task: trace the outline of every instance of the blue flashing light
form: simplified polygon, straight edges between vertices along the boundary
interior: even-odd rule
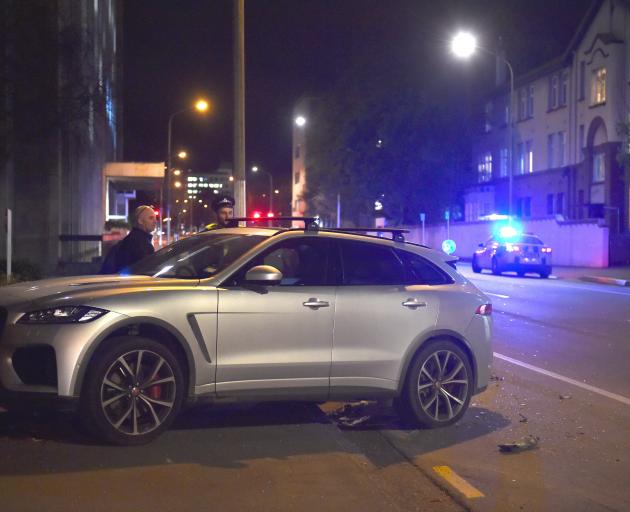
[[[512,221],[497,223],[493,230],[494,238],[503,241],[508,241],[513,240],[522,235],[523,231],[522,226],[512,220]]]
[[[442,249],[445,253],[450,255],[454,253],[456,249],[456,244],[454,240],[449,239],[442,241]]]

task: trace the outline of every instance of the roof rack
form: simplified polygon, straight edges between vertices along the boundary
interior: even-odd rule
[[[299,221],[304,222],[304,229],[308,231],[318,231],[320,228],[319,222],[320,218],[316,216],[314,217],[271,217],[267,218],[261,217],[236,217],[229,219],[232,222],[243,222],[264,223],[280,221]]]
[[[327,228],[326,230],[328,231],[356,233],[384,233],[392,235],[392,240],[398,242],[405,242],[404,234],[410,232],[410,229],[394,228]]]

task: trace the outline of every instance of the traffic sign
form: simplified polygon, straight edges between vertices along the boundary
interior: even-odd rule
[[[456,248],[456,244],[453,240],[449,239],[442,241],[442,250],[447,254],[452,254],[455,252]]]

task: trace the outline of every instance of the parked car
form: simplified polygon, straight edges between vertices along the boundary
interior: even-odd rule
[[[544,244],[539,237],[531,234],[522,234],[507,238],[492,237],[484,243],[480,243],[472,258],[472,271],[479,274],[483,269],[490,269],[494,275],[498,275],[507,271],[515,271],[520,277],[530,272],[539,274],[541,278],[548,278],[552,270],[552,249]]]
[[[4,287],[0,299],[0,403],[9,408],[49,400],[54,406],[77,411],[92,432],[109,443],[127,445],[147,443],[166,429],[184,405],[208,401],[251,400],[327,400],[395,398],[401,412],[420,426],[435,427],[453,424],[463,416],[473,395],[487,386],[491,361],[491,305],[487,297],[451,266],[453,257],[406,242],[337,231],[245,227],[221,229],[195,235],[163,249],[116,275],[49,279]]]

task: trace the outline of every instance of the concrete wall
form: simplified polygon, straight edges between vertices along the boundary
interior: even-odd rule
[[[609,229],[594,222],[559,222],[553,219],[522,221],[523,232],[532,233],[540,237],[544,243],[553,249],[553,264],[564,266],[605,267],[609,266]],[[455,254],[461,258],[470,259],[479,243],[486,241],[492,235],[492,231],[497,224],[493,222],[473,222],[471,223],[455,223],[450,225],[450,238],[456,242],[457,248]],[[427,226],[425,232],[426,245],[436,249],[441,249],[442,241],[447,238],[446,223],[435,226]],[[417,243],[422,243],[422,227],[412,226],[406,240]]]

